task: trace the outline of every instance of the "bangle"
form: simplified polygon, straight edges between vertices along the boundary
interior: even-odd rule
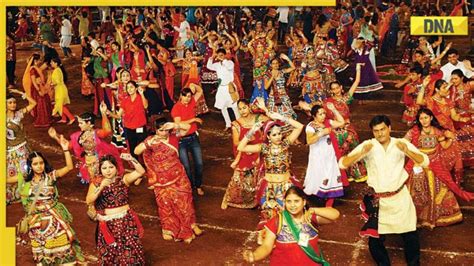
[[[26,93],[23,93],[21,97],[24,101],[27,97]]]
[[[286,124],[290,124],[288,123],[290,122],[288,117],[284,117],[284,118],[280,120]]]
[[[68,150],[63,150],[64,153],[69,152],[71,151]]]

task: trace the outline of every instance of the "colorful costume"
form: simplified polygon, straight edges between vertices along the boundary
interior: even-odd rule
[[[71,226],[72,220],[72,216],[65,206],[58,200],[58,194],[56,184],[57,179],[55,169],[51,172],[43,175],[42,184],[31,181],[25,183],[21,189],[22,202],[25,210],[29,210],[31,205],[34,201],[35,195],[39,193],[28,228],[28,233],[31,243],[34,261],[38,264],[49,265],[57,265],[76,262],[76,260],[84,260],[81,250],[79,242],[74,231]]]
[[[361,76],[361,80],[355,92],[356,93],[367,93],[376,91],[381,90],[383,86],[369,59],[370,51],[372,47],[371,43],[367,43],[360,49],[354,49],[355,55],[355,64],[360,63],[365,64],[361,68],[361,73],[365,73]]]
[[[291,174],[290,172],[291,158],[291,154],[289,150],[290,145],[288,140],[284,139],[277,149],[274,149],[272,144],[264,143],[262,144],[261,155],[264,161],[265,177],[280,176],[284,177],[284,181],[280,182],[270,182],[266,177],[261,182],[257,194],[257,199],[259,202],[261,212],[260,215],[260,221],[258,227],[260,229],[264,226],[266,222],[277,215],[281,211],[284,209],[284,196],[287,190],[297,182]]]
[[[350,121],[350,111],[348,105],[352,103],[353,99],[348,94],[344,94],[340,99],[336,99],[332,97],[327,99],[324,104],[332,103],[344,119],[346,123],[343,127],[340,127],[333,130],[337,139],[339,149],[341,153],[341,156],[347,155],[351,151],[359,144],[359,137],[354,127]],[[356,182],[365,180],[367,173],[364,162],[360,161],[349,167],[346,171],[347,174],[350,178],[355,180]],[[334,115],[331,111],[327,113],[329,119],[334,119]]]
[[[158,206],[158,212],[162,229],[164,234],[172,235],[174,239],[188,239],[193,237],[193,233],[192,226],[196,223],[195,212],[193,204],[192,190],[191,185],[184,168],[179,158],[178,149],[178,138],[171,132],[168,143],[161,141],[158,143],[150,145],[147,143],[154,137],[149,137],[144,141],[146,148],[143,154],[143,158],[147,169],[149,187],[153,187],[156,202]]]
[[[306,254],[298,243],[289,226],[284,219],[282,214],[278,214],[265,224],[265,227],[276,236],[275,245],[270,257],[270,265],[322,265],[317,263],[316,263]],[[311,223],[305,222],[302,224],[300,230],[308,236],[308,246],[311,246],[317,254],[321,254],[318,245],[319,237],[319,233],[315,225],[317,225],[317,216],[313,215],[311,219]]]
[[[472,122],[472,118],[471,113],[472,96],[471,91],[474,89],[469,86],[469,83],[465,83],[460,86],[454,86],[450,89],[451,93],[450,97],[453,101],[456,112],[462,117],[470,117],[471,121],[467,123],[454,122],[454,125],[457,130],[457,139],[463,144],[462,151],[463,163],[465,167],[467,166],[471,167],[474,166],[474,126]]]
[[[72,134],[70,145],[75,155],[80,161],[78,165],[79,171],[79,175],[81,183],[89,183],[91,178],[92,178],[100,173],[99,168],[99,158],[108,154],[113,155],[117,161],[119,174],[123,174],[124,169],[120,155],[116,147],[105,141],[103,139],[110,135],[110,131],[102,129],[97,130],[79,131]]]
[[[237,208],[246,208],[250,209],[257,206],[256,191],[259,178],[260,155],[256,153],[249,153],[241,152],[241,157],[228,185],[223,199],[227,204],[229,206]],[[247,128],[237,121],[232,122],[232,127],[236,129],[239,133],[239,142],[243,139],[245,135],[251,128]],[[262,142],[262,135],[261,131],[257,131],[249,142],[248,145],[261,144]],[[234,155],[238,153],[236,145],[233,145]],[[258,115],[255,120],[258,121]]]
[[[473,140],[469,139],[460,139],[459,136],[462,135],[462,132],[471,130],[472,126],[466,125],[462,130],[456,131],[454,125],[453,121],[451,117],[451,110],[455,108],[455,104],[449,99],[445,99],[445,103],[438,101],[434,100],[433,97],[426,98],[426,103],[427,107],[431,110],[439,122],[441,126],[447,129],[456,134],[456,139],[449,148],[442,152],[445,159],[444,158],[443,162],[448,170],[454,169],[454,176],[457,182],[461,182],[463,174],[463,169],[464,159],[470,160],[467,158],[463,158],[462,154],[464,151],[466,155],[473,150],[468,150],[472,145]]]
[[[407,172],[411,175],[408,184],[417,212],[418,225],[427,227],[431,229],[437,226],[445,226],[460,222],[462,221],[462,215],[455,194],[466,200],[473,197],[474,194],[463,191],[459,186],[455,184],[448,170],[444,167],[441,149],[442,148],[438,141],[439,138],[444,138],[443,132],[436,128],[433,133],[428,135],[420,132],[419,128],[415,127],[407,132],[405,138],[411,141],[422,152],[428,155],[430,162],[429,166],[423,169],[414,166],[411,160],[406,166]]]
[[[136,213],[131,208],[120,213],[109,215],[105,215],[105,209],[122,207],[129,204],[129,187],[125,185],[122,176],[117,176],[111,184],[103,189],[100,195],[95,202],[95,207],[97,211],[98,226],[97,239],[96,239],[99,261],[100,265],[145,265],[144,250],[141,241],[144,232],[140,221]],[[101,178],[96,178],[93,181],[97,188],[101,182]]]
[[[268,110],[271,112],[276,112],[288,118],[297,119],[297,115],[293,109],[291,101],[286,91],[286,82],[283,71],[280,70],[279,77],[274,80],[271,86],[268,102]],[[287,132],[290,130],[289,126],[285,126],[284,131]]]
[[[8,178],[17,178],[19,186],[20,187],[26,174],[26,163],[29,152],[30,152],[27,143],[25,134],[23,128],[22,120],[24,117],[24,113],[22,109],[15,112],[15,113],[13,118],[7,118],[6,125],[7,156],[7,170]],[[6,184],[6,201],[7,205],[16,201],[19,200],[19,195],[17,191],[17,184]]]

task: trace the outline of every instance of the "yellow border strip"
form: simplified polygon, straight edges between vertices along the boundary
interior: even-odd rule
[[[0,254],[0,265],[15,265],[15,228],[6,228],[6,174],[7,176],[6,167],[6,109],[6,87],[0,90],[0,111],[0,124],[0,191],[0,239],[1,243]],[[4,2],[0,6],[0,39],[0,60],[1,64],[0,85],[5,86],[6,82],[6,7]]]
[[[58,1],[46,0],[42,1],[36,0],[24,0],[20,1],[6,0],[6,6],[58,6],[59,2],[61,6],[132,6],[130,5],[136,6],[232,6],[236,7],[241,6],[336,6],[336,0],[267,0],[242,0],[238,1],[218,0],[214,0],[207,2],[201,2],[194,0],[168,0],[166,1],[142,0],[138,2],[132,2],[129,0],[120,0],[86,1],[68,0]],[[139,3],[139,5],[134,4]]]

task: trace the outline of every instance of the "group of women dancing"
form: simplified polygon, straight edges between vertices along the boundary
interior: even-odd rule
[[[129,188],[140,185],[143,177],[154,194],[164,240],[190,243],[203,233],[197,224],[194,206],[193,189],[202,197],[202,156],[198,130],[203,122],[203,115],[209,112],[203,87],[222,84],[221,74],[206,67],[208,60],[214,60],[216,52],[225,51],[225,57],[217,63],[232,61],[228,79],[237,96],[231,100],[237,105],[236,119],[231,123],[231,140],[234,158],[230,165],[232,171],[220,208],[259,209],[261,218],[257,226],[259,249],[243,252],[244,259],[251,263],[271,255],[271,263],[311,263],[329,265],[317,243],[319,237],[317,227],[335,221],[340,213],[333,207],[336,199],[342,197],[349,182],[364,182],[368,175],[363,161],[346,170],[339,169],[338,160],[357,146],[360,140],[350,117],[350,105],[356,97],[361,104],[383,86],[376,72],[374,55],[375,41],[367,36],[372,29],[363,23],[360,35],[353,35],[352,20],[346,8],[336,9],[331,19],[320,13],[317,28],[309,35],[302,24],[289,28],[283,39],[277,38],[272,20],[266,16],[266,26],[259,20],[252,26],[245,23],[238,28],[230,22],[231,13],[218,12],[216,22],[207,14],[190,24],[185,14],[164,8],[160,14],[149,8],[141,20],[133,21],[138,14],[125,13],[122,22],[114,22],[114,35],[99,41],[92,32],[81,37],[82,59],[81,95],[94,98],[94,109],[75,117],[69,110],[68,75],[58,55],[34,54],[29,58],[22,80],[23,90],[10,89],[7,98],[7,204],[20,200],[25,211],[26,233],[32,248],[34,261],[39,264],[71,264],[84,261],[79,241],[71,225],[72,216],[59,199],[56,181],[74,169],[72,153],[78,161],[76,165],[81,182],[89,186],[86,197],[87,215],[97,223],[96,243],[99,261],[103,265],[144,265],[143,226],[129,203]],[[463,219],[457,199],[471,201],[474,194],[461,189],[464,167],[472,166],[474,147],[472,136],[471,82],[466,82],[463,70],[453,70],[449,81],[442,80],[435,65],[439,60],[415,59],[405,82],[404,99],[407,109],[403,115],[411,127],[404,137],[430,157],[430,165],[423,169],[409,161],[405,167],[410,175],[408,184],[417,209],[419,226],[431,228],[459,223]],[[41,152],[30,150],[22,119],[29,113],[33,118],[33,127],[48,128],[48,135],[61,146],[66,164],[63,168],[53,169]],[[305,176],[294,176],[291,146],[304,144],[309,147]],[[252,90],[243,87],[243,76],[239,61],[251,61]],[[52,127],[54,122],[72,125],[77,122],[79,129],[68,138]],[[326,207],[309,209],[307,195],[320,198]],[[298,110],[310,120],[306,125],[298,121]],[[28,102],[24,108],[17,108],[17,95]],[[180,84],[173,84],[177,69],[181,68]],[[188,150],[192,152],[195,174],[190,168]],[[289,89],[297,91],[298,99],[292,99]],[[174,102],[175,88],[179,88],[179,100]],[[423,72],[422,64],[429,65],[427,74]],[[98,117],[102,126],[94,128]],[[167,119],[166,111],[170,112],[172,120]],[[242,16],[251,21],[251,16],[246,14]]]

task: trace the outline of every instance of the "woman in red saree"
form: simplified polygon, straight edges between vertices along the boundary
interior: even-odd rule
[[[408,185],[417,211],[418,225],[432,229],[437,226],[445,226],[460,222],[462,221],[462,214],[455,195],[466,201],[474,200],[474,193],[470,193],[462,190],[452,179],[450,172],[444,167],[443,160],[443,149],[447,149],[452,143],[454,136],[451,132],[445,130],[441,126],[431,110],[422,107],[418,112],[416,117],[415,124],[407,133],[405,137],[421,151],[429,156],[430,162],[429,167],[425,168],[414,166],[413,161],[409,161],[406,166],[407,171],[410,175]]]
[[[34,121],[33,123],[34,127],[48,127],[52,124],[52,119],[51,115],[52,111],[51,101],[48,92],[50,89],[44,76],[42,69],[43,62],[39,54],[33,54],[29,61],[27,66],[25,72],[23,80],[23,85],[26,92],[38,103],[31,113],[34,117]]]
[[[463,163],[462,152],[468,152],[469,145],[473,140],[468,139],[464,140],[459,138],[459,132],[455,131],[454,122],[460,122],[465,123],[471,120],[467,117],[463,117],[456,112],[454,102],[448,98],[450,89],[450,85],[444,80],[440,79],[434,83],[434,95],[425,98],[425,87],[422,87],[417,97],[417,104],[424,105],[433,112],[434,115],[437,119],[442,127],[456,134],[456,139],[453,143],[450,148],[444,151],[444,158],[443,162],[448,170],[452,170],[454,167],[454,177],[456,182],[458,183],[462,182],[463,174]]]
[[[202,232],[196,224],[195,212],[193,202],[191,185],[184,168],[179,158],[178,151],[179,140],[177,136],[184,136],[189,129],[191,125],[183,122],[177,123],[168,123],[165,117],[155,120],[156,134],[147,138],[135,148],[134,152],[137,156],[143,153],[143,159],[147,168],[148,184],[154,190],[156,202],[158,206],[158,212],[162,228],[163,239],[179,241],[183,239],[185,243],[191,243],[194,238],[202,234]]]

